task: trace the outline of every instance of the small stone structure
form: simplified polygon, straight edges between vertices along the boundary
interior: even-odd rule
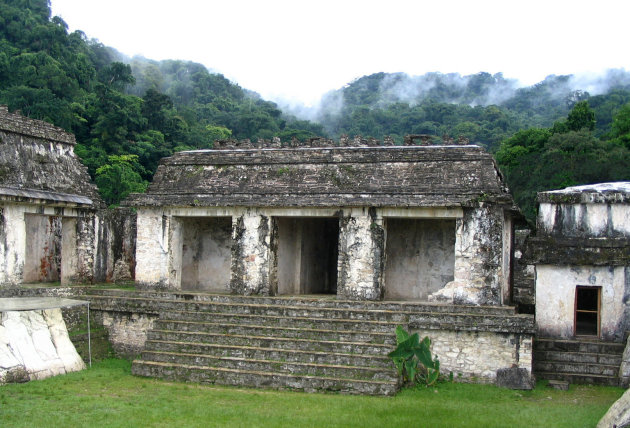
[[[52,306],[77,303],[66,299],[30,299],[10,298],[0,300],[0,385],[4,383],[24,382],[30,380],[39,379],[84,369],[85,365],[69,338],[60,307],[51,307],[47,309],[33,309],[39,306],[49,307],[52,300]]]
[[[621,182],[571,187],[561,190],[538,193],[539,211],[537,223],[537,236],[530,239],[531,258],[536,267],[536,319],[539,336],[567,338],[577,336],[589,336],[617,342],[623,341],[630,317],[630,182]]]
[[[146,194],[132,195],[125,203],[138,209],[137,229],[136,282],[147,288],[225,292],[266,295],[327,293],[350,299],[426,300],[460,304],[500,305],[509,303],[512,240],[515,211],[511,197],[491,155],[475,145],[431,146],[377,146],[377,142],[358,139],[335,142],[320,139],[311,142],[312,147],[279,147],[279,143],[218,142],[220,149],[180,152],[162,161]]]
[[[36,282],[89,283],[96,281],[115,280],[116,276],[133,277],[135,250],[135,219],[132,213],[106,210],[95,186],[91,181],[86,169],[74,153],[75,137],[59,128],[42,121],[30,119],[16,113],[9,113],[6,107],[0,106],[0,286]]]

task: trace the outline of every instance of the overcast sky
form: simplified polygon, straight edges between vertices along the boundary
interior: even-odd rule
[[[528,85],[542,80],[549,74],[594,73],[610,68],[630,68],[629,36],[630,0],[567,1],[563,0],[501,0],[415,0],[348,1],[344,0],[291,1],[269,0],[51,0],[53,15],[62,16],[72,31],[78,29],[129,56],[142,55],[151,59],[180,59],[198,62],[268,99],[282,98],[312,104],[325,92],[339,88],[356,78],[377,72],[405,72],[414,76],[430,72],[470,74],[485,71],[492,73],[503,72],[505,77],[515,78]]]

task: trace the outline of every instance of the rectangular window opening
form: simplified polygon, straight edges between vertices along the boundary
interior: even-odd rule
[[[576,290],[575,307],[575,336],[600,336],[600,330],[601,287],[583,286],[577,286]]]

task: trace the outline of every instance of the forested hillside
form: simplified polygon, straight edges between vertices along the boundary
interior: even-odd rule
[[[442,139],[464,137],[493,151],[516,199],[531,222],[534,218],[535,192],[591,182],[630,179],[630,73],[617,69],[590,81],[580,81],[573,76],[551,76],[531,87],[519,87],[516,81],[487,73],[468,75],[432,73],[414,77],[401,73],[379,73],[365,76],[323,96],[318,110],[299,113],[310,120],[299,120],[269,101],[196,63],[179,60],[155,61],[140,57],[128,58],[77,31],[70,34],[64,20],[51,16],[48,0],[1,0],[0,5],[0,103],[33,118],[46,120],[77,135],[76,151],[89,168],[108,204],[116,204],[131,191],[143,191],[161,158],[179,150],[209,148],[217,138],[268,138],[278,135],[284,142],[294,137],[303,140],[315,136],[359,135],[381,139],[389,134],[400,144],[405,134],[430,134],[436,143]]]
[[[327,93],[317,111],[311,112],[310,116],[322,124],[330,135],[345,134],[379,137],[390,135],[400,142],[403,135],[413,133],[455,137],[462,136],[483,145],[491,151],[497,150],[500,142],[511,136],[519,130],[534,127],[547,127],[566,116],[578,101],[588,100],[596,115],[596,135],[602,135],[609,131],[613,114],[624,104],[630,102],[630,73],[620,70],[612,70],[605,75],[587,82],[578,82],[571,76],[550,76],[534,86],[519,88],[516,81],[507,79],[500,74],[480,73],[468,76],[453,74],[430,73],[420,76],[412,76],[402,73],[378,73],[357,79],[343,88]],[[603,91],[601,95],[593,96],[583,89],[575,89],[579,83]]]
[[[179,150],[209,148],[215,139],[231,137],[240,139],[279,136],[285,139],[293,137],[304,138],[322,134],[322,127],[284,115],[275,104],[261,99],[257,94],[245,90],[218,74],[212,74],[202,65],[184,61],[157,62],[137,59],[130,64],[123,63],[120,54],[95,40],[88,40],[81,31],[70,33],[63,19],[52,17],[48,0],[2,0],[0,4],[0,103],[8,105],[10,110],[19,110],[27,116],[48,121],[75,134],[78,142],[76,152],[88,166],[108,203],[116,203],[131,191],[142,191],[152,176],[160,158]]]

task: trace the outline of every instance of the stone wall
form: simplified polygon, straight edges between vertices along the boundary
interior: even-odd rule
[[[136,215],[134,211],[128,208],[117,208],[98,211],[96,227],[96,256],[94,266],[94,281],[99,282],[121,282],[132,281],[135,277],[136,237]]]
[[[135,274],[135,214],[130,210],[101,210],[97,211],[74,208],[67,208],[31,203],[0,203],[0,287],[31,282],[52,282],[59,281],[63,284],[132,281]]]
[[[457,219],[456,229],[454,280],[448,283],[445,287],[429,296],[429,300],[449,302],[459,304],[499,305],[503,302],[504,291],[509,288],[509,272],[504,272],[504,267],[510,265],[509,260],[511,247],[503,245],[504,235],[511,239],[511,232],[506,231],[505,215],[502,208],[494,205],[481,203],[478,208],[471,208],[465,209],[463,218]]]
[[[359,209],[350,211],[349,216],[343,216],[340,225],[338,278],[337,293],[345,299],[363,299],[376,300],[381,298],[383,294],[382,278],[384,263],[384,247],[385,243],[382,219],[378,217],[375,210]]]
[[[624,332],[630,328],[630,267],[616,267],[584,266],[570,266],[536,265],[536,318],[539,335],[550,337],[572,337],[574,333],[575,301],[576,286],[586,286],[601,287],[601,312],[600,319],[601,337],[606,340],[621,341],[624,336]]]
[[[231,274],[232,226],[231,217],[211,217],[209,218],[184,218],[180,220],[183,228],[182,233],[182,271],[181,286],[182,290],[212,292],[228,292]]]
[[[0,267],[0,286],[14,285],[25,282],[54,281],[60,280],[64,283],[75,282],[89,282],[93,281],[95,252],[93,232],[94,214],[80,209],[64,208],[33,204],[0,203]]]
[[[440,363],[440,371],[444,374],[452,372],[455,380],[494,383],[498,369],[516,367],[526,368],[531,376],[532,358],[532,334],[486,332],[482,331],[478,332],[445,330],[428,330],[412,330],[419,333],[421,339],[427,335],[432,341],[432,353],[438,356]]]
[[[103,311],[94,312],[98,324],[103,326],[107,330],[109,341],[116,354],[128,358],[133,358],[139,355],[143,349],[147,336],[148,331],[152,328],[153,322],[159,317],[155,314],[125,312]]]

